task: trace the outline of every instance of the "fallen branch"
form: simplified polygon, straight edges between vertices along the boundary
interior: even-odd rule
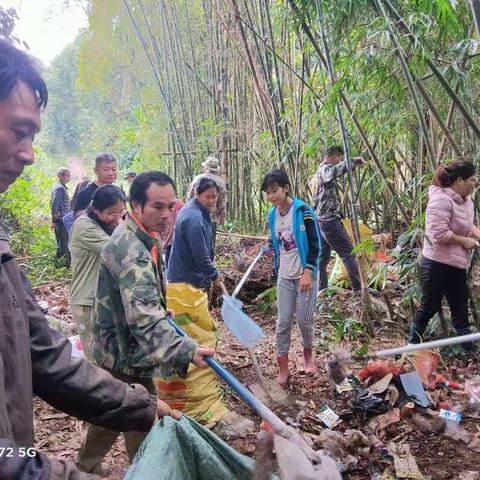
[[[244,235],[240,234],[230,233],[230,236],[234,237],[243,238],[253,239],[262,240],[266,240],[269,238],[266,236],[258,236]],[[226,233],[221,231],[217,231],[217,235],[227,236],[227,234]]]

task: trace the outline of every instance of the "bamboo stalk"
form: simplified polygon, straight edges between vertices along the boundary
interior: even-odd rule
[[[429,136],[429,131],[424,118],[423,111],[415,86],[414,81],[407,64],[403,50],[394,32],[390,19],[387,14],[381,0],[374,0],[379,12],[383,17],[386,23],[388,35],[391,42],[394,47],[396,55],[408,85],[412,99],[414,103],[415,109],[423,135],[424,140],[433,170],[436,168],[436,163],[433,146],[432,145]]]

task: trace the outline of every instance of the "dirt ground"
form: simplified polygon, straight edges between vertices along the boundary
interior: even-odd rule
[[[286,389],[292,404],[287,407],[278,406],[272,408],[284,421],[305,433],[317,450],[325,446],[319,438],[325,426],[316,414],[326,404],[340,416],[342,422],[333,430],[342,433],[349,429],[358,429],[368,437],[369,444],[360,449],[351,444],[349,453],[356,459],[353,466],[342,474],[344,479],[395,479],[392,457],[388,450],[389,441],[399,445],[408,444],[423,477],[437,480],[463,478],[479,478],[465,472],[479,472],[479,451],[470,450],[464,442],[433,433],[422,433],[408,416],[380,431],[373,432],[362,417],[353,413],[351,407],[353,392],[338,393],[330,384],[327,378],[325,366],[331,355],[329,348],[340,346],[352,352],[357,351],[367,339],[370,351],[396,346],[404,345],[406,336],[404,312],[392,320],[387,313],[381,298],[374,298],[375,314],[374,328],[375,338],[368,339],[358,317],[362,309],[360,299],[349,291],[340,289],[322,295],[319,299],[315,315],[319,372],[315,377],[306,376],[302,371],[301,348],[298,332],[294,326],[291,356],[291,379]],[[258,295],[274,284],[270,259],[262,259],[240,297],[245,303],[245,309],[264,329],[267,338],[255,349],[265,377],[273,379],[277,375],[275,344],[275,305],[265,299],[255,301]],[[36,447],[58,457],[74,459],[85,431],[85,425],[80,421],[60,413],[36,398],[34,405],[36,438]],[[217,352],[218,360],[245,384],[255,383],[256,379],[247,353],[226,328],[220,317],[219,308],[212,310],[218,321],[221,341]],[[479,359],[475,353],[467,356],[451,357],[442,356],[439,369],[449,380],[456,380],[463,384],[466,379],[480,374]],[[71,325],[67,303],[69,285],[56,285],[36,291],[39,298],[52,315]],[[123,440],[121,436],[104,462],[105,478],[120,479],[128,467]],[[225,273],[227,289],[231,290],[241,276],[225,253],[230,250],[228,246],[220,244],[218,260]],[[231,409],[254,420],[259,430],[261,422],[238,397],[226,389],[225,398]],[[465,411],[461,426],[476,438],[480,435],[480,412]],[[228,442],[243,454],[254,455],[258,431],[249,436]],[[465,402],[467,397],[460,392],[443,389],[451,404]],[[248,258],[252,259],[258,250],[258,242],[249,241],[242,243]],[[395,311],[400,313],[399,300],[401,292],[397,289],[391,289]],[[358,372],[365,364],[358,363],[351,365],[353,372]],[[343,341],[337,342],[334,335],[343,330]],[[416,406],[415,411],[427,417],[429,412]]]

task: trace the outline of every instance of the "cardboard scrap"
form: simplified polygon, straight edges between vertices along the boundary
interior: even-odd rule
[[[383,378],[372,385],[366,390],[369,392],[369,395],[375,395],[380,394],[386,391],[390,384],[393,378],[393,374],[391,373],[386,374]]]
[[[397,402],[399,398],[399,394],[398,390],[395,385],[392,384],[388,386],[387,393],[384,400],[388,400],[390,406],[394,406],[396,402]]]
[[[400,421],[400,408],[394,408],[386,413],[381,415],[376,416],[369,420],[368,425],[376,434],[380,430],[384,429],[390,425],[396,423]]]
[[[415,479],[422,480],[424,477],[419,469],[415,459],[411,453],[409,444],[398,445],[394,443],[390,443],[387,447],[389,453],[393,456],[394,462],[394,466],[397,478]]]

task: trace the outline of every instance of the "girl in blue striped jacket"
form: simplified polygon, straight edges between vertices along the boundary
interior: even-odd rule
[[[270,243],[275,255],[275,269],[278,276],[277,285],[277,302],[278,316],[276,328],[277,354],[279,373],[277,380],[280,385],[287,385],[289,377],[288,355],[291,341],[291,330],[294,313],[299,327],[303,348],[304,372],[313,376],[318,370],[314,358],[314,320],[313,316],[318,288],[318,268],[320,255],[321,239],[315,213],[306,203],[291,196],[291,188],[287,174],[282,170],[277,169],[270,172],[265,176],[261,187],[267,198],[273,205],[268,215],[270,234]]]

